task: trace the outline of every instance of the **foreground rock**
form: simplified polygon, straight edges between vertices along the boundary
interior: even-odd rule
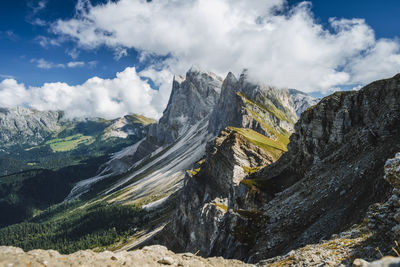
[[[398,253],[400,250],[399,244],[394,241],[400,238],[399,224],[400,212],[400,153],[397,153],[395,157],[387,160],[384,167],[384,179],[388,181],[393,188],[391,194],[384,203],[375,203],[370,206],[361,223],[353,225],[341,233],[332,235],[329,240],[323,241],[294,250],[284,255],[260,261],[258,265],[287,266],[285,265],[304,266],[319,266],[323,264],[330,266],[334,266],[377,267],[400,266],[400,258],[394,258],[396,255],[395,249]]]
[[[190,253],[179,254],[175,254],[162,246],[150,246],[139,250],[128,252],[127,251],[114,253],[109,251],[98,253],[89,250],[83,251],[79,251],[73,254],[67,255],[60,255],[57,251],[49,250],[36,250],[25,252],[22,249],[13,247],[0,247],[0,266],[5,266],[22,267],[30,266],[34,267],[53,266],[61,267],[66,266],[152,266],[225,266],[233,267],[238,266],[251,266],[236,260],[226,260],[220,257],[205,259]]]

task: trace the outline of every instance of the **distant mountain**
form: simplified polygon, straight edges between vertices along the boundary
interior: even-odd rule
[[[40,111],[19,107],[14,108],[2,108],[0,114],[0,211],[3,215],[0,220],[0,226],[14,223],[29,217],[38,210],[60,202],[67,196],[74,184],[81,180],[95,175],[102,164],[107,161],[111,154],[139,141],[146,136],[149,125],[156,121],[137,115],[128,115],[122,118],[107,120],[98,118],[76,119],[69,119],[64,116],[64,112],[58,111]]]
[[[40,111],[19,107],[14,108],[0,108],[0,144],[2,148],[14,145],[36,145],[43,141],[53,133],[60,130],[61,126],[60,123],[64,116],[64,112],[54,111]]]

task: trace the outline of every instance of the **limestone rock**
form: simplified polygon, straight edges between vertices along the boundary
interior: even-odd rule
[[[391,256],[386,256],[379,260],[369,263],[363,260],[359,259],[355,260],[355,262],[353,265],[353,266],[358,267],[389,267],[400,266],[400,258],[390,257]]]
[[[68,266],[86,266],[90,267],[103,266],[146,266],[150,267],[153,266],[172,265],[176,263],[181,266],[224,266],[228,267],[253,266],[236,260],[227,260],[220,258],[202,258],[197,256],[187,257],[183,254],[176,254],[168,250],[164,247],[158,246],[153,246],[134,251],[112,252],[107,251],[100,253],[95,253],[89,250],[85,251],[81,251],[68,255],[62,255],[57,252],[42,250],[36,250],[24,253],[21,249],[12,247],[0,247],[0,266],[30,266],[34,267],[53,266],[67,267]]]
[[[394,187],[399,188],[400,186],[400,153],[397,153],[395,157],[395,158],[388,160],[385,165],[385,179]]]
[[[253,262],[287,253],[311,243],[317,243],[322,239],[345,230],[347,226],[360,222],[371,204],[386,200],[391,194],[391,188],[383,179],[385,162],[397,152],[400,146],[400,74],[390,79],[375,82],[358,91],[338,92],[324,98],[316,105],[304,111],[295,126],[295,133],[291,136],[288,151],[276,162],[252,174],[248,180],[258,184],[257,190],[262,196],[257,202],[257,197],[252,197],[252,192],[240,186],[235,187],[234,177],[240,177],[231,164],[235,156],[221,157],[220,151],[224,151],[224,145],[219,146],[215,142],[216,152],[208,151],[208,157],[219,156],[217,161],[205,165],[197,175],[188,179],[184,189],[186,197],[182,199],[176,219],[165,229],[178,235],[165,234],[173,249],[193,251],[199,249],[202,255],[221,255],[225,257],[234,257]],[[394,225],[393,213],[386,224],[386,214],[382,211],[366,223],[369,229],[384,227],[388,233]],[[227,199],[228,203],[225,213],[218,213],[221,209],[211,209],[210,205],[216,198]],[[223,87],[238,91],[237,82],[232,75],[228,75]],[[333,243],[344,247],[342,256],[348,251],[346,242],[338,238]],[[230,117],[216,117],[216,121],[229,121]],[[357,235],[358,231],[350,231],[349,236]],[[225,93],[223,88],[220,100],[224,98]],[[377,208],[387,209],[387,204]],[[364,242],[361,235],[357,242]],[[251,87],[256,91],[261,89],[257,87]],[[257,99],[252,96],[245,99]],[[332,259],[325,258],[329,263]],[[399,201],[393,200],[393,205]]]
[[[41,111],[20,107],[16,107],[14,108],[0,108],[0,143],[3,147],[18,144],[36,145],[43,141],[53,132],[60,128],[60,121],[64,116],[63,112],[55,111]]]

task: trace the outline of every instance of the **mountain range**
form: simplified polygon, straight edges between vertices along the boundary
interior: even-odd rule
[[[163,245],[175,252],[190,252],[203,257],[222,256],[264,266],[290,266],[351,265],[358,258],[373,260],[378,258],[376,247],[385,255],[391,255],[393,242],[399,238],[398,220],[400,165],[396,152],[400,151],[400,76],[375,82],[357,91],[337,92],[320,100],[295,89],[278,88],[252,81],[245,69],[237,78],[232,72],[224,78],[193,66],[184,76],[175,75],[168,105],[158,123],[137,114],[109,121],[101,119],[70,120],[62,112],[52,111],[41,112],[23,108],[1,109],[0,114],[3,172],[14,172],[0,178],[3,206],[0,211],[10,217],[11,209],[28,202],[38,202],[23,216],[10,221],[4,220],[0,235],[0,244],[17,246],[27,250],[38,248],[58,250],[65,254],[85,249],[122,251],[136,249],[148,245]],[[64,184],[64,190],[58,190],[56,199],[43,201],[33,189],[35,184],[48,189],[48,183],[40,183],[44,170],[52,172],[52,191]],[[13,170],[8,162],[17,162]]]

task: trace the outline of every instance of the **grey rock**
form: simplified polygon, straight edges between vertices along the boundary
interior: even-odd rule
[[[64,118],[64,113],[60,111],[41,111],[20,107],[16,107],[14,108],[0,108],[0,143],[2,147],[6,146],[10,146],[18,144],[36,145],[44,141],[52,133],[60,128],[60,121]]]
[[[269,137],[274,136],[270,130],[271,128],[279,131],[281,127],[288,132],[292,132],[294,122],[297,121],[299,114],[305,109],[318,101],[306,94],[296,90],[288,90],[254,83],[248,79],[246,71],[244,71],[238,80],[232,73],[229,73],[222,84],[221,95],[217,104],[210,118],[209,129],[211,133],[217,134],[223,129],[228,126],[232,126],[242,128],[250,128]],[[267,128],[264,123],[269,125]]]
[[[245,190],[241,192],[241,186],[235,187],[233,181],[234,176],[231,167],[225,168],[232,162],[232,156],[220,157],[218,161],[209,162],[200,174],[189,179],[184,190],[187,195],[180,206],[177,218],[165,229],[175,229],[171,232],[179,235],[165,235],[166,239],[172,241],[171,248],[179,250],[183,248],[190,251],[200,249],[202,255],[221,255],[225,257],[235,257],[252,262],[282,254],[310,243],[317,243],[323,238],[342,231],[344,226],[356,224],[365,215],[369,205],[386,200],[392,190],[383,178],[383,171],[386,160],[393,157],[400,145],[400,74],[390,79],[377,81],[358,91],[338,92],[324,98],[316,105],[304,111],[294,128],[295,132],[291,137],[287,152],[276,162],[259,171],[253,175],[268,185],[267,190],[261,191],[262,196],[258,202]],[[217,105],[223,110],[241,103],[239,99],[234,101],[230,100],[246,82],[245,77],[235,81],[234,77],[230,73],[224,83],[220,100]],[[224,214],[213,213],[215,209],[209,209],[209,204],[216,197],[228,199],[228,212]],[[213,126],[237,121],[236,117],[216,116],[213,112],[209,126],[212,131],[219,128]],[[373,227],[382,225],[382,217],[376,216],[374,222],[367,222]],[[271,92],[253,84],[252,91]],[[252,209],[260,212],[246,213],[240,211]],[[225,150],[217,146],[215,155]],[[245,99],[258,100],[243,88],[250,95]],[[202,210],[211,215],[202,218]],[[207,157],[212,157],[212,150],[208,150]],[[227,88],[231,88],[229,92],[223,92]],[[260,128],[251,128],[261,132]],[[338,244],[345,244],[338,239]],[[359,171],[354,171],[356,165]]]
[[[319,99],[317,99],[301,91],[294,89],[289,89],[288,91],[294,106],[294,108],[298,117],[300,118],[301,113],[302,113],[307,109],[314,105],[316,105],[319,101]]]
[[[167,106],[162,115],[158,123],[152,127],[149,132],[149,138],[153,137],[159,145],[169,144],[175,141],[185,130],[208,116],[219,99],[222,83],[222,78],[210,72],[203,71],[193,66],[187,73],[185,77],[179,76],[174,76],[173,85],[170,98]]]
[[[158,263],[166,265],[173,265],[174,263],[174,261],[172,257],[165,257],[161,258],[159,261],[158,259]]]
[[[393,267],[400,266],[400,258],[390,257],[391,256],[386,256],[381,259],[370,263],[361,259],[356,259],[353,264],[353,266],[358,267]]]
[[[388,160],[385,164],[385,178],[393,187],[398,188],[400,187],[400,153],[397,153],[395,157],[392,159]]]

